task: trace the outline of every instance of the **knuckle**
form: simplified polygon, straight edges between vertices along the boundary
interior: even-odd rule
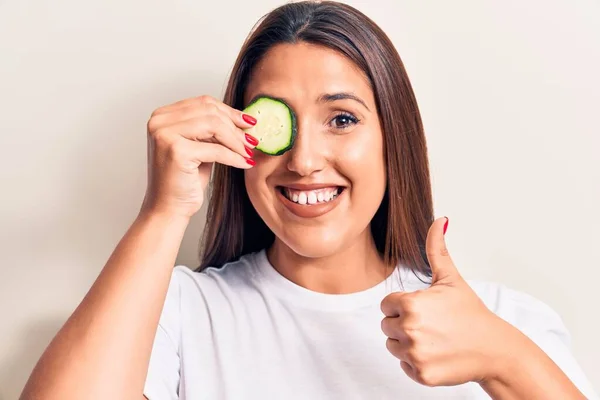
[[[204,106],[211,106],[216,108],[215,101],[215,100],[212,96],[206,95],[202,95],[198,97],[199,103]]]
[[[217,119],[218,107],[213,103],[206,103],[205,106],[206,111],[209,113],[212,118]]]
[[[150,114],[150,118],[156,117],[158,115],[163,111],[163,108],[161,107],[158,108],[152,111],[151,116]]]
[[[401,300],[402,304],[402,308],[406,314],[407,313],[412,314],[417,312],[418,310],[418,300],[416,295],[411,293],[412,294],[405,295]]]
[[[413,363],[416,367],[417,366],[421,367],[425,365],[426,360],[424,356],[424,354],[421,350],[420,346],[417,341],[412,341],[411,345],[407,351],[407,355]]]
[[[442,246],[441,248],[437,249],[430,250],[426,250],[426,253],[428,257],[434,257],[445,256],[449,256],[449,252],[446,246]]]
[[[216,146],[214,152],[215,150],[215,156],[219,158],[219,159],[226,160],[231,159],[229,160],[233,161],[233,157],[231,157],[231,154],[222,146]]]
[[[179,121],[192,120],[196,117],[197,111],[195,108],[191,107],[187,107],[182,109],[177,112],[177,120]]]
[[[151,133],[157,130],[158,126],[157,122],[158,123],[156,115],[152,115],[147,122],[147,132],[150,133]]]
[[[204,135],[209,139],[215,138],[216,134],[216,130],[214,127],[214,122],[213,122],[211,117],[208,117],[208,118],[200,120],[199,119],[196,123],[197,130],[203,132]]]
[[[390,353],[395,354],[396,347],[396,343],[393,339],[389,338],[387,338],[386,341],[386,348]]]
[[[435,257],[437,257],[439,255],[437,251],[430,250],[426,250],[426,254],[428,258]]]
[[[421,384],[425,386],[432,387],[437,386],[438,382],[434,372],[431,368],[423,367],[418,367],[415,372],[415,379]]]
[[[381,329],[384,334],[389,337],[390,335],[391,337],[392,329],[391,322],[390,318],[389,318],[385,317],[387,318],[382,319],[381,324]]]
[[[160,129],[151,130],[150,129],[149,134],[154,141],[155,141],[158,146],[161,146],[169,142],[167,141],[168,135],[167,130],[164,128],[158,128]]]
[[[217,126],[221,123],[221,120],[219,116],[215,113],[211,112],[206,118],[207,120],[213,128]]]
[[[411,313],[405,320],[405,327],[407,334],[413,341],[417,340],[421,331],[423,327],[423,320],[422,316],[418,313]]]
[[[209,125],[207,119],[202,117],[193,117],[186,122],[190,130],[189,134],[197,138],[196,140],[203,141],[212,138],[213,135]]]
[[[395,307],[398,300],[402,297],[401,293],[396,292],[388,295],[383,299],[380,305],[381,311],[386,315],[392,313]]]
[[[387,314],[386,312],[388,308],[388,304],[389,300],[388,299],[389,295],[388,295],[381,301],[380,305],[380,309],[383,314]]]

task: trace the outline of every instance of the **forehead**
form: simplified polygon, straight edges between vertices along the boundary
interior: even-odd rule
[[[337,51],[321,46],[300,42],[292,44],[279,44],[269,49],[252,71],[244,98],[245,105],[257,94],[267,94],[286,99],[296,106],[310,102],[315,102],[318,97],[324,93],[350,92],[360,97],[370,106],[374,106],[374,96],[368,78],[358,66]]]

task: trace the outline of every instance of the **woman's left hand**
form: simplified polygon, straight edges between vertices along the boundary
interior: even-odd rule
[[[400,360],[402,369],[411,379],[428,386],[446,386],[462,384],[471,381],[482,382],[496,372],[491,370],[499,367],[502,354],[500,349],[504,335],[514,328],[490,311],[461,276],[452,261],[445,244],[443,227],[447,218],[438,218],[430,227],[426,242],[426,252],[433,274],[431,287],[414,292],[396,292],[385,297],[381,304],[381,309],[385,316],[381,325],[384,334],[388,337],[386,345],[391,354]]]

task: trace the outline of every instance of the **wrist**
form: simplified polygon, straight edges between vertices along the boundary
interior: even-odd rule
[[[488,368],[481,381],[478,382],[489,395],[502,393],[512,387],[518,386],[520,381],[527,378],[529,372],[528,368],[535,358],[535,345],[520,331],[509,323],[497,316],[496,341],[497,345],[493,355],[489,358]],[[491,396],[494,398],[506,398],[502,396]]]
[[[186,229],[190,221],[191,217],[185,215],[172,212],[147,209],[141,209],[135,221],[142,224],[160,225],[164,227],[170,227]]]
[[[490,351],[486,352],[485,363],[486,367],[478,383],[495,382],[506,382],[519,371],[515,371],[526,365],[530,354],[528,344],[528,340],[526,336],[516,328],[500,317],[492,313],[493,317],[493,322],[489,324],[494,333],[493,337],[486,338]]]
[[[173,207],[159,207],[153,204],[146,199],[144,199],[138,214],[138,218],[144,219],[159,220],[170,221],[189,222],[193,214],[172,208]]]

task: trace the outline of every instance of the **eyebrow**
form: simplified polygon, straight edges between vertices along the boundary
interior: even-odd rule
[[[339,92],[337,93],[325,93],[320,95],[317,100],[319,102],[332,102],[340,100],[347,100],[345,99],[353,100],[359,103],[365,107],[369,111],[371,111],[364,101],[359,97],[349,92]],[[248,104],[249,104],[256,100],[257,98],[267,96],[275,99],[280,100],[287,104],[290,104],[286,98],[282,97],[276,97],[269,94],[264,93],[260,92],[253,97]]]
[[[337,93],[326,93],[319,96],[318,101],[321,102],[333,102],[339,100],[343,100],[347,99],[356,101],[363,105],[366,109],[370,111],[369,107],[366,104],[361,98],[351,93],[347,92],[341,92]]]

